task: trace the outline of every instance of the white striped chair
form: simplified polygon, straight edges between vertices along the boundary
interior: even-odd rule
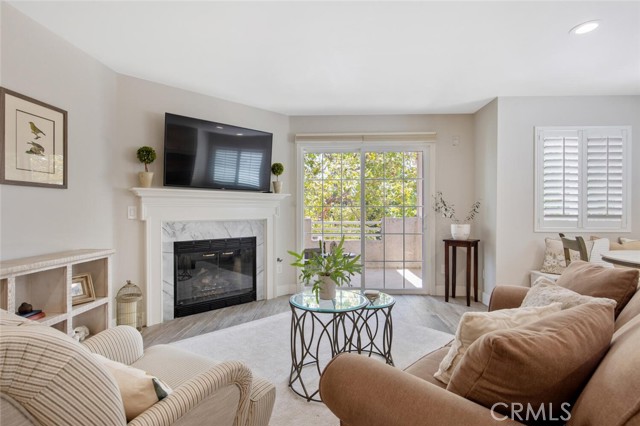
[[[0,318],[0,425],[63,425],[76,426],[97,425],[114,426],[127,424],[119,391],[113,377],[91,356],[91,352],[100,354],[108,358],[146,371],[168,384],[174,390],[170,395],[152,406],[128,423],[137,426],[190,425],[217,425],[250,426],[268,425],[275,400],[275,387],[266,380],[252,377],[251,371],[244,364],[234,361],[220,363],[167,345],[158,345],[143,351],[142,337],[133,327],[119,326],[102,332],[80,344],[60,331],[4,313]]]

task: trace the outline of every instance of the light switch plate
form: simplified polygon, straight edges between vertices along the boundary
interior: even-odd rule
[[[137,217],[137,207],[135,206],[128,206],[127,211],[127,215],[128,219],[136,219]]]

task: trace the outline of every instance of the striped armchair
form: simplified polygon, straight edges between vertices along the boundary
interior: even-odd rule
[[[132,420],[129,425],[139,426],[188,425],[194,424],[246,426],[268,425],[275,400],[275,387],[266,380],[253,377],[251,371],[242,363],[233,361],[220,363],[167,345],[158,345],[143,351],[142,337],[133,327],[120,326],[104,331],[80,344],[60,331],[25,320],[6,319],[12,314],[4,314],[0,322],[0,425],[66,425],[73,426],[100,425],[111,426],[127,424],[119,391],[113,378],[90,353],[98,353],[110,359],[147,371],[172,387],[172,393]]]

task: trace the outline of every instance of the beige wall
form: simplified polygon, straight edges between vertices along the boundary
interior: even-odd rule
[[[495,99],[477,112],[476,111],[474,124],[475,134],[475,189],[477,198],[481,200],[481,214],[477,217],[476,226],[478,236],[481,240],[480,245],[479,273],[483,278],[484,285],[483,300],[486,304],[496,281],[496,245],[497,221],[497,150],[498,136],[497,132],[498,122],[498,99]]]
[[[163,187],[163,173],[164,115],[167,112],[250,128],[273,133],[273,161],[285,164],[285,173],[279,178],[285,183],[283,192],[289,193],[294,184],[293,161],[294,156],[292,144],[287,140],[290,119],[286,116],[135,78],[119,75],[117,79],[117,142],[113,147],[113,166],[111,171],[114,199],[112,215],[114,226],[118,231],[115,236],[114,246],[118,254],[118,260],[114,273],[117,290],[128,279],[141,284],[145,282],[144,222],[126,219],[127,206],[138,206],[138,199],[129,189],[138,185],[137,174],[143,167],[136,159],[135,154],[138,147],[148,145],[156,149],[159,158],[149,168],[155,173],[153,187]],[[280,217],[276,224],[277,248],[275,256],[285,259],[282,274],[276,274],[277,295],[287,294],[295,283],[295,269],[289,266],[287,250],[295,247],[295,227],[290,225],[295,222],[294,207],[295,200],[293,196],[282,202]]]
[[[474,176],[474,116],[470,114],[458,115],[429,115],[343,116],[303,116],[291,117],[290,123],[291,141],[296,133],[320,133],[413,132],[433,131],[437,133],[436,152],[436,189],[442,191],[448,200],[456,206],[460,216],[464,216],[473,203],[475,195]],[[437,216],[434,238],[436,242],[436,294],[444,294],[444,274],[440,273],[444,263],[444,251],[442,239],[450,237],[450,221]],[[458,283],[461,290],[464,283],[464,262],[458,261]],[[453,138],[458,136],[459,142],[458,146],[453,146]],[[472,227],[471,237],[476,237],[476,230]],[[427,208],[427,214],[434,214],[431,210]],[[460,249],[459,257],[463,254]]]
[[[69,186],[67,190],[46,189],[5,185],[0,186],[0,259],[7,259],[77,248],[116,248],[114,271],[116,292],[127,278],[144,285],[144,251],[142,222],[126,219],[126,207],[138,203],[128,189],[137,185],[136,174],[142,167],[135,159],[135,150],[143,144],[155,146],[160,156],[152,168],[156,175],[155,186],[162,186],[163,113],[170,112],[269,131],[274,134],[273,160],[285,164],[284,191],[293,195],[283,203],[277,226],[277,256],[284,259],[284,273],[275,275],[279,293],[291,290],[296,277],[286,250],[296,247],[295,210],[296,205],[295,156],[293,137],[296,133],[433,131],[437,132],[436,155],[436,185],[463,215],[477,197],[483,201],[479,216],[472,229],[472,237],[482,238],[481,269],[485,270],[487,294],[495,284],[527,284],[527,270],[538,268],[542,259],[544,234],[533,232],[533,126],[574,125],[633,125],[633,164],[640,164],[640,96],[610,97],[498,98],[475,114],[453,115],[338,116],[290,117],[117,74],[3,2],[1,7],[1,42],[0,85],[67,110],[69,115]],[[449,236],[449,221],[438,216],[435,229],[437,294],[443,294],[443,250],[441,240]],[[633,173],[632,237],[640,238],[640,173]],[[459,137],[459,146],[453,146],[454,137]]]
[[[65,110],[68,114],[68,190],[4,185],[0,185],[0,259],[10,259],[76,248],[111,248],[114,242],[113,200],[111,162],[114,144],[114,126],[116,74],[100,63],[51,33],[7,4],[1,2],[1,86]]]
[[[632,125],[632,164],[640,165],[640,96],[605,96],[600,97],[510,97],[498,99],[497,187],[496,220],[496,284],[529,285],[528,270],[541,267],[544,250],[544,237],[549,236],[557,237],[557,234],[534,233],[534,127],[573,125],[585,126],[614,125]],[[632,166],[632,203],[631,212],[632,232],[622,236],[640,238],[640,174]],[[616,238],[620,234],[597,234]],[[590,235],[587,231],[580,235]]]

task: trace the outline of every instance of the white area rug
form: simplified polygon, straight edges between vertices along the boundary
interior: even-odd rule
[[[276,387],[276,401],[270,426],[338,426],[338,419],[321,403],[309,402],[293,393],[288,386],[291,364],[290,341],[290,329],[291,313],[287,312],[270,317],[172,343],[182,349],[210,357],[218,361],[229,360],[240,360],[247,364],[255,374],[269,379]],[[453,339],[452,335],[406,322],[394,321],[393,328],[392,354],[396,367],[403,369],[425,354],[445,345]]]

